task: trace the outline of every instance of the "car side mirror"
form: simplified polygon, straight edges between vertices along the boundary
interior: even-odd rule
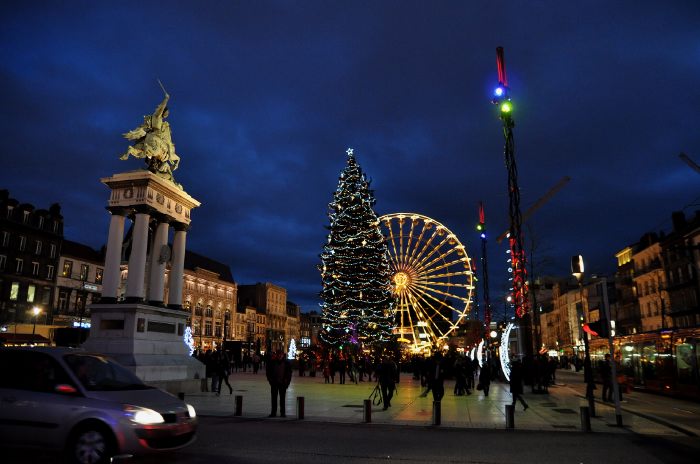
[[[54,387],[54,391],[61,394],[73,395],[77,395],[78,394],[78,390],[73,386],[69,384],[59,384]]]

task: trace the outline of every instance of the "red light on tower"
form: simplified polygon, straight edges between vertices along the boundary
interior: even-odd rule
[[[497,50],[497,65],[498,81],[500,85],[504,87],[508,87],[505,64],[503,47],[497,47],[496,52]]]

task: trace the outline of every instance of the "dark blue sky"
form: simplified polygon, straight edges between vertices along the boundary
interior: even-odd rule
[[[478,200],[485,201],[488,226],[495,237],[508,226],[508,199],[501,124],[489,98],[496,81],[495,48],[503,45],[514,104],[516,154],[523,211],[567,174],[573,180],[534,215],[525,232],[536,240],[535,260],[543,273],[568,275],[570,255],[582,253],[591,272],[613,272],[616,252],[648,231],[669,230],[671,211],[685,209],[689,215],[699,206],[700,177],[677,157],[682,150],[700,163],[700,133],[698,129],[700,57],[700,4],[696,1],[487,1],[309,1],[3,2],[0,11],[0,188],[8,188],[12,196],[43,208],[56,201],[63,205],[66,237],[98,247],[106,240],[109,218],[104,208],[109,193],[98,178],[141,167],[141,160],[118,160],[128,144],[121,134],[138,126],[163,98],[155,79],[160,78],[171,95],[169,118],[181,163],[174,176],[203,206],[193,212],[188,248],[230,265],[237,283],[270,281],[288,288],[288,298],[308,310],[317,309],[320,278],[316,269],[328,222],[326,214],[350,145],[373,184],[377,213],[416,212],[437,219],[457,234],[473,258],[481,256],[475,228]],[[505,246],[489,242],[492,298],[505,289]]]

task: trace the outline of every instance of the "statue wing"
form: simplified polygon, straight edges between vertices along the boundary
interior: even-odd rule
[[[129,140],[138,140],[146,136],[147,134],[146,130],[146,125],[144,124],[128,132],[123,134],[124,137]]]

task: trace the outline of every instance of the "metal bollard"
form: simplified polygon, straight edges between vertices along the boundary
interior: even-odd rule
[[[365,399],[363,405],[363,421],[366,423],[371,423],[371,411],[372,401],[369,399]]]
[[[235,405],[234,416],[242,416],[242,407],[243,397],[240,395],[236,395],[235,398]]]
[[[514,413],[515,407],[512,405],[507,405],[505,406],[506,416],[506,428],[509,429],[514,429]]]
[[[433,408],[432,425],[436,425],[436,426],[441,424],[441,402],[439,401],[433,401]]]
[[[581,406],[580,408],[581,430],[584,432],[591,432],[590,412],[588,406]]]
[[[596,417],[595,404],[595,400],[593,396],[589,396],[591,397],[588,397],[588,406],[590,413],[590,417]]]
[[[297,418],[301,420],[302,419],[304,419],[304,397],[299,396],[301,397],[297,397]]]
[[[178,395],[177,395],[179,399],[184,401],[185,397],[185,393],[183,392],[179,392]]]

